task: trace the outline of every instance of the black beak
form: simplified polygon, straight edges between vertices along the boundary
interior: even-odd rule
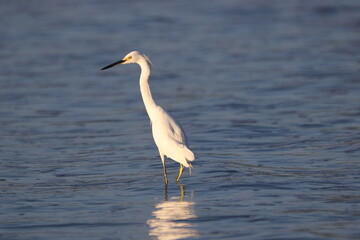
[[[121,60],[116,62],[104,67],[105,68],[100,69],[103,70],[110,68],[114,66],[122,63],[126,61],[127,60],[122,60],[124,59]]]

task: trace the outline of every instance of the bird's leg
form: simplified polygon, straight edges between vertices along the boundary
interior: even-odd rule
[[[180,179],[184,170],[184,167],[181,163],[180,166],[179,172],[177,177],[176,182],[179,182]]]
[[[179,201],[184,201],[185,194],[185,190],[183,185],[178,182],[177,181],[178,187],[179,185],[181,195],[180,196]]]
[[[163,167],[164,171],[164,179],[166,186],[168,183],[168,179],[166,171],[166,166],[164,161]]]
[[[163,154],[161,152],[160,154],[161,160],[162,160],[164,175],[164,179],[166,186],[168,183],[168,179],[166,169],[165,159]]]
[[[164,191],[164,200],[167,201],[168,201],[168,184],[163,185],[165,186]]]

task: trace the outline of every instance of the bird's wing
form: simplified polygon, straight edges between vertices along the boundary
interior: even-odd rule
[[[195,157],[191,150],[188,149],[184,144],[180,143],[169,136],[163,138],[157,144],[160,149],[162,149],[161,152],[168,157],[182,164],[186,167],[187,167],[191,166],[189,162],[190,161],[194,161]]]
[[[184,131],[180,123],[173,118],[170,114],[165,111],[164,110],[164,114],[167,115],[168,124],[170,132],[171,137],[176,141],[183,145],[188,146],[187,139]]]
[[[153,125],[152,126],[154,139],[159,149],[168,157],[183,164],[184,166],[188,167],[187,160],[192,161],[194,159],[194,155],[191,150],[188,149],[188,147],[185,134],[180,124],[165,111],[160,108],[158,109],[162,111],[157,115],[157,119],[153,121]]]

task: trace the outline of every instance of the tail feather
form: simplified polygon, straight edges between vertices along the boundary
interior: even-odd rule
[[[195,159],[194,153],[191,150],[186,147],[185,148],[185,158],[187,165],[188,166],[184,165],[184,166],[188,168],[189,168],[190,172],[191,175],[191,169],[193,168],[191,163],[189,163]]]
[[[184,151],[185,149],[185,158],[189,161],[193,161],[195,158],[194,154],[191,150],[186,147],[185,147]]]
[[[180,163],[186,167],[187,168],[191,167],[191,166],[190,162],[194,160],[195,158],[194,154],[191,150],[187,148],[187,146],[181,143],[179,143],[175,141],[168,141],[165,149],[171,149],[171,151],[162,152],[166,155],[166,156]]]

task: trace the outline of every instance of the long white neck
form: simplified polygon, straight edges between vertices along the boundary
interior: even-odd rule
[[[151,93],[149,83],[150,69],[150,65],[148,61],[144,58],[145,59],[141,59],[138,63],[140,65],[141,71],[139,83],[140,85],[140,89],[142,97],[145,107],[150,119],[152,119],[153,114],[154,116],[154,112],[157,108],[157,105],[154,100]]]

